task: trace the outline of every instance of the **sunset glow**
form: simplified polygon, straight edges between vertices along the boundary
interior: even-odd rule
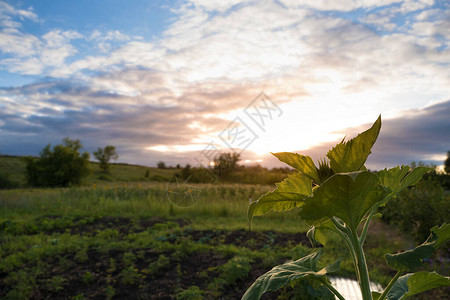
[[[376,156],[370,158],[368,163],[371,168],[415,161],[440,164],[450,146],[450,125],[448,114],[450,107],[450,31],[450,5],[444,1],[256,1],[131,1],[126,3],[103,1],[78,1],[70,10],[62,1],[0,1],[0,133],[0,154],[36,155],[47,143],[57,144],[66,136],[80,139],[88,152],[107,144],[115,145],[122,161],[150,165],[162,160],[172,165],[189,163],[195,165],[210,144],[221,151],[236,151],[241,154],[242,163],[278,166],[276,159],[270,157],[270,152],[295,151],[321,158],[328,146],[356,133],[382,115],[383,125]],[[248,135],[239,139],[229,133],[237,119]],[[271,109],[257,102],[262,92]]]

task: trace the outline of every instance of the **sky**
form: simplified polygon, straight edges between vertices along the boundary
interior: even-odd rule
[[[366,165],[369,169],[380,169],[414,161],[442,165],[450,148],[450,2],[437,0],[352,0],[330,1],[323,0],[229,1],[212,0],[168,1],[112,0],[80,1],[26,0],[0,1],[0,155],[36,155],[48,144],[60,144],[64,137],[81,140],[84,151],[91,152],[107,145],[116,146],[120,162],[153,166],[160,160],[169,165],[207,165],[216,154],[233,151],[241,154],[242,164],[260,164],[267,167],[282,166],[269,152],[289,151],[311,156],[316,160],[322,158],[331,146],[368,128],[381,113],[383,124],[379,138]]]

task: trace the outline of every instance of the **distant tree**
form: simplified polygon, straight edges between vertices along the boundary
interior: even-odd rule
[[[222,153],[214,158],[214,170],[219,177],[223,178],[228,176],[229,175],[236,169],[238,161],[240,160],[240,154],[234,153]]]
[[[190,164],[188,164],[184,167],[186,168],[183,168],[181,172],[181,176],[185,179],[187,179],[191,176],[192,172],[191,173],[191,168]]]
[[[180,164],[177,164],[176,167],[176,169],[180,169],[181,168]]]
[[[82,178],[86,176],[90,173],[89,162],[89,152],[80,153],[79,151],[82,147],[80,140],[72,140],[68,138],[63,139],[63,144],[55,145],[52,150],[50,143],[40,152],[40,156],[38,159],[31,157],[26,157],[26,162],[27,180],[30,185],[35,186],[67,186],[81,183]]]
[[[4,175],[0,174],[0,189],[5,189],[12,188],[16,187],[17,184],[9,179],[9,178],[8,174]]]
[[[444,169],[447,174],[450,174],[450,151],[448,151],[447,154],[447,158],[444,163]]]
[[[165,162],[161,161],[160,160],[157,164],[157,167],[160,169],[166,169],[166,165]]]
[[[106,174],[109,170],[111,165],[110,164],[110,160],[116,160],[118,159],[118,155],[114,146],[108,145],[104,148],[98,148],[98,150],[93,152],[94,157],[100,162],[100,167]]]

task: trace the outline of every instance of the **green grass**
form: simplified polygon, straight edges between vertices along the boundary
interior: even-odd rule
[[[259,185],[227,184],[222,185],[202,184],[183,184],[155,182],[112,182],[98,181],[81,187],[50,189],[22,189],[0,190],[0,272],[7,274],[0,282],[3,286],[8,287],[0,296],[9,299],[28,299],[38,290],[48,296],[56,296],[66,292],[69,285],[73,290],[73,282],[79,282],[80,290],[72,296],[82,293],[88,298],[91,293],[101,293],[106,298],[111,296],[126,297],[127,288],[149,295],[153,292],[146,282],[157,280],[161,274],[174,280],[173,295],[177,294],[181,300],[191,294],[212,298],[219,297],[235,298],[236,294],[225,296],[228,291],[243,292],[255,278],[249,279],[250,270],[257,268],[259,276],[272,267],[289,259],[297,259],[313,250],[299,244],[280,246],[267,240],[263,246],[253,250],[244,245],[224,243],[224,236],[215,239],[210,234],[248,229],[247,212],[250,196],[254,200],[275,187]],[[383,254],[407,249],[413,245],[401,234],[376,220],[369,232],[366,245],[368,263],[371,268],[371,278],[383,284],[387,283],[391,271],[385,266]],[[254,218],[253,227],[254,232],[297,233],[305,232],[309,227],[299,219],[298,210],[294,209],[285,213],[270,213],[264,216]],[[345,247],[339,239],[331,237],[321,263],[325,265],[343,256],[340,275],[349,277],[354,276],[353,265]],[[209,267],[190,270],[186,269],[186,262],[193,257],[191,265],[204,258]],[[196,281],[191,285],[185,285],[189,280],[189,274],[195,271],[198,278],[204,276],[202,287]],[[192,231],[205,231],[204,235],[197,241],[190,236]],[[145,221],[155,219],[162,219],[152,226],[144,226]],[[208,257],[216,257],[218,261],[208,262]],[[288,289],[281,292],[289,295],[292,291]],[[185,222],[184,228],[179,222]]]
[[[248,228],[246,211],[249,203],[250,195],[254,199],[274,188],[269,186],[258,186],[233,184],[225,185],[196,184],[178,187],[178,193],[173,197],[170,193],[176,191],[177,185],[170,183],[135,183],[109,183],[93,184],[89,187],[50,189],[21,189],[0,191],[0,196],[2,200],[0,204],[0,220],[27,221],[41,216],[58,215],[75,217],[84,216],[109,216],[143,218],[149,218],[155,216],[195,220],[192,226],[196,229],[227,229],[232,230]],[[272,230],[276,228],[281,231],[288,232],[300,232],[307,229],[306,225],[298,220],[297,210],[286,213],[272,213],[260,218],[254,218],[253,226],[254,230]]]
[[[98,162],[91,162],[90,167],[92,171],[90,175],[83,180],[83,185],[90,185],[94,183],[110,182],[153,181],[169,181],[177,172],[180,173],[181,169],[170,168],[166,169],[161,169],[154,167],[149,167],[119,163],[113,163],[108,173],[105,174],[100,168]],[[5,176],[11,181],[15,183],[17,186],[24,187],[27,185],[26,180],[26,165],[24,157],[16,156],[0,156],[0,175]],[[148,177],[145,176],[148,170]]]
[[[79,285],[77,292],[71,296],[100,294],[107,298],[114,294],[117,298],[126,297],[127,289],[149,295],[154,292],[147,282],[155,282],[163,275],[173,281],[169,289],[181,299],[192,293],[214,298],[222,296],[231,291],[233,295],[223,297],[234,298],[245,291],[250,270],[262,264],[261,272],[280,262],[311,251],[306,247],[299,245],[294,250],[290,247],[271,247],[271,238],[259,249],[250,249],[239,244],[224,243],[224,235],[213,240],[209,234],[248,228],[246,212],[250,195],[255,199],[274,187],[243,185],[213,185],[201,184],[178,187],[167,183],[151,183],[103,182],[84,187],[52,189],[20,189],[0,191],[0,273],[5,274],[0,280],[3,289],[0,293],[0,298],[13,299],[26,299],[37,296],[36,291],[50,297],[68,297],[68,291]],[[291,232],[303,232],[307,227],[298,220],[298,212],[292,211],[286,214],[270,214],[263,218],[256,218],[254,224],[255,231],[271,230]],[[167,192],[181,192],[195,196],[195,201],[185,208],[184,195],[179,199]],[[194,271],[204,284],[198,287],[198,283],[190,285],[190,273]],[[197,242],[190,236],[191,231],[206,232]],[[148,226],[145,222],[156,219],[159,223]],[[198,266],[198,261],[202,261],[202,257],[206,259],[203,265]],[[182,229],[178,223],[183,221],[187,224]],[[199,258],[189,260],[193,256]]]
[[[25,161],[23,157],[15,156],[0,156],[0,176],[6,176],[12,181],[20,185],[21,186],[25,185],[26,181],[25,172],[26,174],[26,168]]]

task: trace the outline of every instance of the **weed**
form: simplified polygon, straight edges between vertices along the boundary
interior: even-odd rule
[[[82,281],[86,284],[90,284],[88,283],[92,282],[94,277],[90,271],[88,271],[82,275]]]
[[[124,266],[128,267],[129,266],[134,266],[134,262],[136,261],[136,256],[132,253],[134,252],[127,252],[123,254],[123,259],[122,259]]]
[[[200,300],[204,299],[203,295],[204,297],[205,292],[201,290],[200,289],[198,286],[190,286],[189,288],[181,291],[176,294],[176,299],[179,300]]]
[[[140,278],[139,270],[133,266],[129,266],[121,271],[120,275],[121,279],[121,283],[125,285],[132,285],[136,283]]]
[[[116,293],[114,287],[110,285],[107,285],[104,291],[105,295],[105,299],[110,300],[113,298]]]
[[[58,275],[56,276],[54,276],[47,280],[47,284],[46,285],[49,291],[56,292],[60,291],[63,289],[63,285],[68,281],[63,277]]]

